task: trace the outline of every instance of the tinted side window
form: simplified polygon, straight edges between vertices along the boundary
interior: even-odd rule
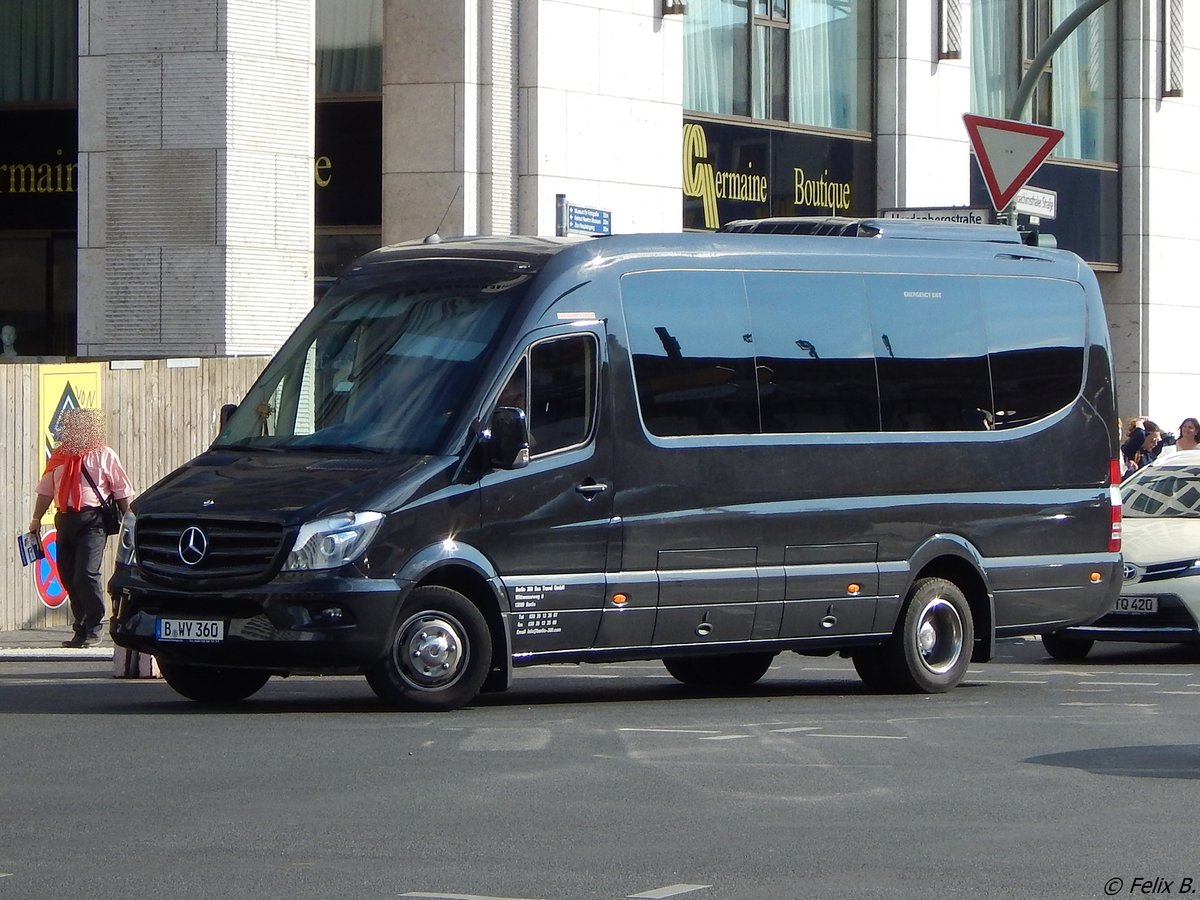
[[[1010,428],[1034,422],[1068,405],[1077,397],[1082,385],[1086,313],[1083,289],[1077,284],[1039,279],[996,278],[984,280],[980,288],[988,334],[997,428]]]
[[[521,408],[526,414],[530,435],[531,457],[586,443],[594,426],[597,401],[597,344],[590,334],[545,340],[534,345],[521,360],[498,397],[496,405]]]
[[[580,335],[537,343],[530,350],[529,421],[532,454],[539,454],[583,443],[589,438],[595,416],[597,372],[595,340],[589,335]]]
[[[982,430],[992,427],[993,411],[985,333],[979,308],[976,278],[917,275],[869,275],[866,279],[879,375],[882,427],[884,431],[959,431]]]
[[[861,276],[835,273],[776,273],[758,272],[745,275],[756,352],[763,430],[769,433],[793,433],[878,431],[880,427],[878,390],[870,324]]]
[[[640,410],[648,432],[660,436],[758,433],[759,421],[753,356],[754,347],[741,273],[716,271],[663,271],[629,274],[622,279],[623,304]]]

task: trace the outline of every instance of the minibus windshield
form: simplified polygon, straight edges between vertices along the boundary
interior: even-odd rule
[[[286,342],[232,416],[213,445],[214,449],[307,450],[409,454],[436,453],[469,397],[512,310],[524,294],[532,274],[527,265],[510,262],[442,259],[407,262],[381,277],[351,279],[332,289]]]

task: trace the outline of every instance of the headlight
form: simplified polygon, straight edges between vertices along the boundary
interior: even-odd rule
[[[352,561],[362,554],[366,549],[384,517],[383,513],[368,511],[346,513],[306,523],[301,528],[291,551],[283,567],[283,571],[317,570],[333,569]]]
[[[136,517],[132,511],[127,511],[123,517],[118,537],[116,560],[119,565],[134,565],[136,552],[135,539],[135,529]]]

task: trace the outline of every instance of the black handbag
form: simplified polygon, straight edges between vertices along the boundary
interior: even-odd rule
[[[119,533],[123,515],[115,499],[111,495],[105,499],[86,467],[81,467],[84,476],[92,488],[101,499],[101,511],[104,531],[106,535],[114,535]]]

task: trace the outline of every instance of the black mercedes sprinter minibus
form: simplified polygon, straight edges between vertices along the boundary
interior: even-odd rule
[[[170,687],[195,701],[236,701],[288,673],[361,673],[384,702],[404,709],[446,710],[510,685],[514,666],[659,658],[682,683],[714,687],[749,685],[764,675],[777,653],[844,654],[871,689],[938,692],[958,684],[970,660],[988,660],[997,637],[1050,631],[1095,619],[1110,608],[1121,584],[1113,377],[1104,310],[1093,273],[1073,254],[1024,246],[1013,229],[868,220],[851,237],[753,233],[634,235],[590,239],[495,237],[420,242],[382,249],[358,260],[302,322],[227,421],[210,449],[144,492],[125,521],[111,589],[115,643],[154,654]]]

